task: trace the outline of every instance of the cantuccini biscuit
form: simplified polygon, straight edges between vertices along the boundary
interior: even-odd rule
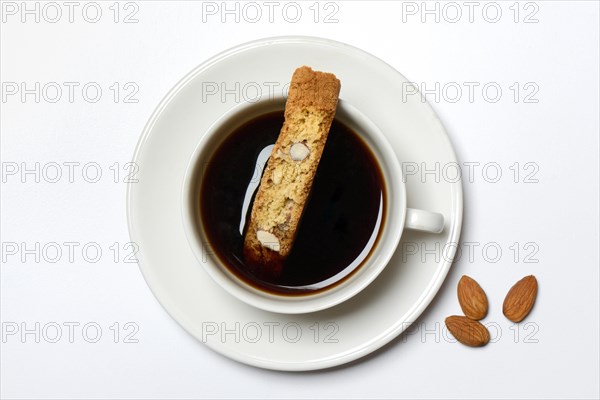
[[[293,74],[285,109],[285,121],[263,173],[252,209],[244,240],[244,254],[248,262],[277,269],[281,267],[281,262],[290,254],[302,214],[304,210],[335,113],[340,89],[340,82],[333,74],[316,71],[304,66],[297,69]]]

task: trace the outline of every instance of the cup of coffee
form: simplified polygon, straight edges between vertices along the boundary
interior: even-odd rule
[[[269,269],[257,269],[245,261],[243,250],[244,236],[255,193],[259,185],[262,173],[284,121],[285,97],[277,97],[239,104],[216,121],[202,137],[189,162],[182,189],[183,224],[188,241],[199,262],[213,280],[225,290],[245,303],[268,311],[293,314],[319,311],[339,304],[357,294],[374,280],[385,267],[396,250],[404,228],[439,234],[445,228],[442,214],[429,211],[407,208],[406,191],[400,164],[391,146],[379,128],[365,115],[346,101],[339,99],[336,113],[292,250],[277,273],[269,273]]]

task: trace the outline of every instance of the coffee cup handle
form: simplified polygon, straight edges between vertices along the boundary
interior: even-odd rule
[[[418,209],[407,208],[405,223],[405,228],[413,230],[435,233],[441,233],[444,228],[444,218],[442,214]]]

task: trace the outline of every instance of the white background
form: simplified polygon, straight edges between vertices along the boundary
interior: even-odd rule
[[[63,18],[52,24],[57,9],[40,6],[40,21],[22,13],[22,3],[3,2],[1,37],[1,152],[3,177],[1,203],[2,242],[1,297],[2,332],[0,385],[2,398],[145,398],[262,397],[599,398],[599,261],[598,257],[599,9],[597,1],[563,2],[497,3],[503,14],[494,24],[495,10],[478,2],[470,23],[467,5],[457,2],[463,18],[452,24],[457,7],[436,3],[441,15],[423,15],[421,2],[336,2],[333,6],[320,3],[317,23],[310,2],[300,3],[302,15],[296,24],[285,19],[280,1],[270,23],[266,4],[258,2],[263,19],[251,24],[254,13],[239,2],[240,22],[231,14],[221,23],[221,2],[209,4],[219,9],[216,15],[203,14],[202,2],[151,2],[121,3],[117,24],[111,2],[101,2],[102,15],[98,23],[87,22],[81,14],[86,2],[79,2],[69,23],[68,7],[58,2]],[[497,182],[477,168],[470,181],[464,181],[465,211],[462,242],[478,242],[472,261],[465,255],[455,263],[436,299],[408,333],[380,351],[352,365],[321,372],[285,373],[262,370],[233,362],[201,345],[171,319],[151,294],[135,263],[124,262],[128,237],[125,209],[124,164],[130,161],[141,129],[162,97],[187,72],[218,52],[252,39],[294,34],[321,36],[349,43],[382,58],[411,80],[432,90],[439,81],[441,91],[427,96],[447,128],[461,162],[498,163],[503,177]],[[489,295],[491,311],[485,321],[498,327],[495,342],[482,349],[471,349],[448,340],[442,331],[444,317],[460,312],[455,293],[456,282],[465,273],[477,279]],[[528,274],[536,274],[540,287],[537,305],[521,325],[510,324],[501,314],[502,299],[513,282]],[[10,94],[14,83],[30,88],[56,81],[63,87],[63,97],[54,104],[55,91],[42,92],[38,103],[33,95]],[[38,241],[41,248],[49,243],[78,242],[72,263],[64,245],[62,258],[52,264],[53,253],[26,254]],[[102,87],[102,97],[94,104],[82,97],[81,88],[90,81]],[[91,242],[103,249],[99,262],[85,260],[80,249]],[[495,103],[481,93],[482,86],[491,82],[502,89],[502,97]],[[82,165],[98,162],[103,176],[92,184],[93,168],[82,176]],[[85,340],[96,336],[92,327],[84,337],[81,329],[87,322],[101,327],[102,335],[95,344]],[[503,251],[499,260],[481,250],[489,242]],[[454,103],[455,92],[442,92],[444,85],[463,87],[462,97]],[[22,167],[33,168],[40,162],[40,183],[33,174],[22,174]],[[61,163],[63,176],[57,183],[50,183],[56,172],[51,163]],[[64,81],[78,83],[71,103]],[[71,184],[65,162],[78,162]],[[464,82],[478,82],[472,102]],[[126,343],[125,335],[137,327],[136,343]],[[135,86],[137,103],[122,102]],[[123,18],[134,10],[137,23],[122,23]],[[116,103],[111,85],[118,81],[121,95]],[[66,324],[77,323],[71,344]],[[335,10],[336,22],[324,23],[325,15]],[[56,323],[62,328],[62,337],[53,343]],[[117,183],[113,182],[115,162],[121,170]],[[115,263],[112,244],[121,248]]]

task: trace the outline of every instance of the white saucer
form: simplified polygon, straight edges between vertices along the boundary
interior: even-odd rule
[[[251,42],[217,55],[192,71],[177,84],[159,105],[145,128],[135,151],[134,160],[139,166],[139,182],[129,184],[127,209],[130,237],[140,248],[138,255],[140,268],[150,288],[168,313],[191,334],[217,352],[244,363],[265,368],[281,370],[314,370],[343,364],[373,352],[396,337],[420,315],[432,300],[447,275],[456,246],[449,246],[445,257],[428,256],[423,260],[419,254],[402,258],[402,243],[388,266],[370,286],[353,298],[335,307],[320,312],[300,315],[285,315],[266,312],[242,303],[224,291],[208,276],[191,251],[183,231],[180,195],[183,177],[189,158],[204,132],[220,116],[240,101],[256,96],[257,88],[284,90],[295,68],[302,65],[335,73],[342,83],[341,98],[346,99],[368,116],[387,136],[401,162],[424,162],[428,165],[456,162],[456,157],[442,124],[428,104],[421,102],[420,96],[402,96],[404,77],[386,63],[363,51],[338,42],[310,37],[280,37]],[[442,213],[446,221],[444,232],[438,235],[405,231],[401,242],[414,242],[426,249],[458,242],[462,219],[462,184],[428,179],[424,183],[417,173],[406,178],[408,206]],[[217,86],[219,93],[211,96]]]

